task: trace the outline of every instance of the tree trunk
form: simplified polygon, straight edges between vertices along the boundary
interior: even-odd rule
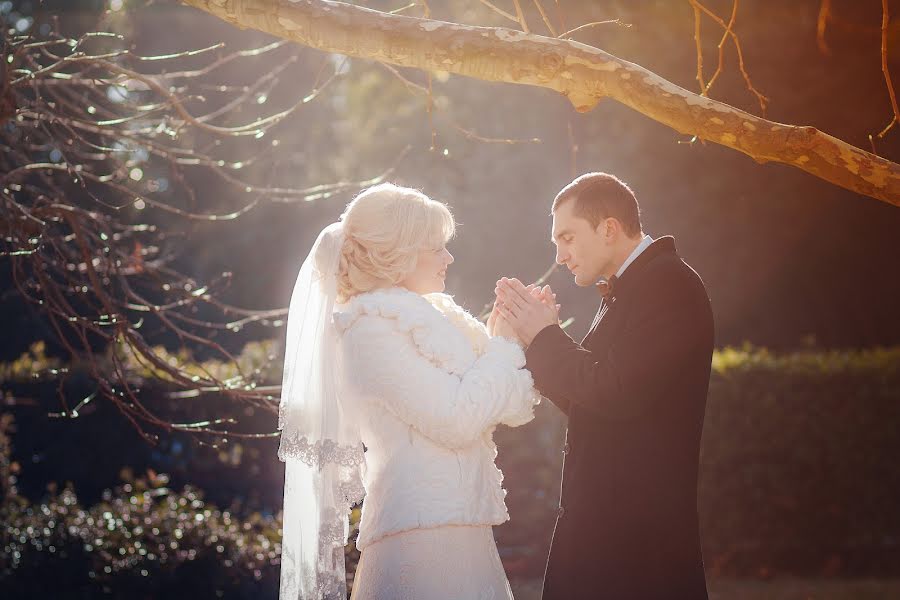
[[[763,119],[718,101],[688,91],[641,67],[585,44],[501,28],[472,26],[390,14],[343,3],[319,0],[181,0],[242,28],[251,28],[324,51],[431,71],[445,71],[483,80],[523,84],[552,89],[566,96],[578,112],[590,111],[604,97],[612,98],[679,132],[739,150],[759,162],[778,162],[794,166],[844,188],[900,207],[900,166],[811,127],[781,124]]]

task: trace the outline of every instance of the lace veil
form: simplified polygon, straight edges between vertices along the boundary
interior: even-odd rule
[[[342,402],[339,353],[333,315],[337,292],[337,274],[344,236],[342,223],[330,224],[321,232],[300,270],[292,295],[288,317],[282,393],[279,410],[279,428],[282,432],[278,455],[286,464],[284,499],[280,600],[346,600],[344,547],[347,542],[349,508],[363,498],[362,473],[364,466],[364,449],[353,413]]]

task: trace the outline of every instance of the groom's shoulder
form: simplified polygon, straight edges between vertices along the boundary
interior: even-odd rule
[[[696,276],[696,272],[684,261],[675,248],[673,242],[662,238],[653,244],[659,244],[660,246],[653,249],[652,255],[647,257],[642,270],[644,276],[661,277],[675,277]]]
[[[652,288],[664,288],[670,292],[681,290],[687,293],[694,294],[702,292],[705,297],[706,293],[705,286],[698,272],[687,263],[677,252],[672,244],[671,249],[667,248],[663,251],[657,253],[646,264],[642,274],[643,283],[641,287]]]

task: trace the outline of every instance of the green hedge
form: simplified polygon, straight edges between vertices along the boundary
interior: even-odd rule
[[[900,575],[900,403],[900,348],[842,352],[801,352],[779,355],[751,347],[720,350],[714,357],[701,460],[700,509],[706,568],[711,575]],[[52,490],[43,501],[35,504],[20,496],[15,487],[17,465],[10,462],[8,436],[0,430],[0,468],[4,493],[0,516],[0,585],[14,597],[42,590],[45,596],[60,597],[102,588],[117,596],[140,590],[143,597],[207,597],[277,597],[279,515],[257,513],[237,515],[206,502],[197,488],[169,489],[164,474],[126,480],[92,507],[81,507],[72,489]],[[543,403],[534,422],[517,429],[499,428],[496,434],[512,520],[495,531],[510,578],[541,577],[557,502],[564,419],[549,403]],[[6,375],[37,369],[42,360],[22,361]],[[351,572],[357,555],[351,544],[347,551]],[[196,588],[182,589],[188,578]]]
[[[741,350],[727,349],[716,354],[704,430],[701,465],[700,508],[706,561],[711,572],[781,572],[839,574],[900,574],[900,348],[844,352],[800,352],[778,356],[750,347]]]
[[[81,505],[72,487],[58,489],[51,484],[45,499],[35,504],[20,495],[15,484],[20,467],[10,460],[12,417],[4,414],[0,418],[0,475],[3,487],[3,501],[0,507],[0,584],[7,598],[93,597],[99,593],[116,597],[224,598],[253,596],[265,597],[277,589],[280,542],[280,519],[258,513],[238,516],[206,502],[201,491],[188,487],[178,490],[168,488],[168,476],[151,472],[145,477],[128,480],[103,495],[102,501],[87,508]]]

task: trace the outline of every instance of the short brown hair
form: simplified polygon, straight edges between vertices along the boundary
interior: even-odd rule
[[[638,202],[632,190],[623,181],[611,174],[598,172],[581,175],[560,191],[553,202],[551,212],[555,212],[560,205],[570,200],[575,201],[574,214],[587,220],[595,229],[602,220],[611,217],[616,219],[621,223],[626,234],[632,238],[642,232]]]

